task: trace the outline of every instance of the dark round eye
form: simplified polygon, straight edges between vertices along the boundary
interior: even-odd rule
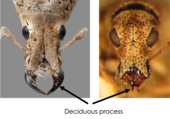
[[[61,27],[59,33],[59,39],[63,39],[66,33],[66,30],[64,25],[61,25]]]
[[[24,26],[22,30],[22,33],[25,39],[27,40],[29,37],[29,31],[27,26]]]
[[[159,36],[157,29],[156,29],[153,27],[146,41],[147,42],[147,46],[151,47],[156,43],[158,39],[158,34]]]
[[[115,28],[113,28],[110,32],[109,36],[111,41],[112,42],[114,46],[119,47],[120,45],[120,40],[118,36]]]

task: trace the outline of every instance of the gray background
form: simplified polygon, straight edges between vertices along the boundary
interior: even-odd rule
[[[24,78],[24,72],[26,68],[24,61],[25,52],[19,48],[5,36],[2,37],[0,53],[1,51],[1,97],[6,98],[37,98],[62,97],[60,98],[67,97],[74,97],[67,93],[68,92],[63,91],[59,88],[53,93],[48,96],[45,96],[36,92],[27,85]],[[61,52],[63,59],[62,69],[63,69],[65,75],[64,82],[61,84],[67,89],[79,96],[85,98],[90,97],[90,32],[84,37],[84,38],[77,42],[67,49]],[[79,0],[78,4],[73,11],[70,18],[66,24],[66,28],[67,32],[63,42],[61,42],[61,46],[62,46],[73,38],[83,27],[87,27],[89,31],[90,31],[90,0]],[[1,0],[1,26],[6,26],[11,32],[22,44],[26,45],[26,42],[22,35],[22,29],[21,24],[12,1],[10,0]],[[37,79],[37,85],[42,91],[46,92],[50,90],[53,84],[52,77],[47,78],[49,79]]]

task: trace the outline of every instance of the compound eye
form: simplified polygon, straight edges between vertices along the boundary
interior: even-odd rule
[[[29,37],[29,31],[27,26],[24,26],[22,30],[22,33],[25,39],[27,40]]]
[[[66,30],[64,25],[61,25],[61,27],[59,33],[59,39],[63,39],[66,33]]]
[[[113,28],[110,32],[109,36],[111,41],[112,42],[114,46],[119,47],[120,45],[120,40],[118,36],[115,28]]]
[[[158,34],[159,36],[157,29],[153,28],[152,29],[146,41],[147,42],[147,46],[150,47],[151,47],[156,43],[158,39]]]

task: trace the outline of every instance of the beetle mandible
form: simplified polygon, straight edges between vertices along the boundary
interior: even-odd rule
[[[78,33],[73,39],[66,44],[64,46],[60,47],[60,42],[63,40],[66,33],[65,25],[70,16],[71,13],[75,7],[78,1],[79,0],[69,0],[65,1],[61,0],[13,0],[17,13],[21,21],[22,27],[22,33],[27,43],[27,47],[20,43],[14,36],[6,27],[2,27],[0,33],[1,33],[0,38],[4,35],[5,35],[12,41],[20,48],[26,52],[25,60],[25,64],[27,68],[25,72],[25,79],[27,83],[31,88],[40,93],[46,95],[48,95],[55,91],[62,83],[64,79],[64,74],[62,69],[61,68],[62,62],[61,51],[68,48],[78,40],[79,40],[85,36],[88,32],[87,28],[84,28],[80,31]],[[53,79],[53,87],[46,93],[42,91],[37,87],[36,83],[36,79],[40,72],[43,72],[48,74],[52,74],[51,75]]]
[[[150,57],[151,52],[153,47],[157,41],[158,40],[159,32],[159,19],[158,14],[154,9],[153,7],[146,3],[141,1],[129,1],[122,5],[116,10],[114,11],[110,10],[110,12],[106,15],[106,19],[105,23],[107,27],[109,32],[109,36],[112,43],[115,47],[117,52],[116,56],[119,60],[120,62],[117,73],[116,78],[118,78],[126,82],[130,85],[132,86],[132,91],[136,85],[138,91],[142,86],[141,84],[147,79],[150,77],[150,69],[149,62],[154,58],[157,56],[167,48],[170,44],[170,42],[168,42],[165,46],[161,48],[159,52],[154,55],[155,56]]]

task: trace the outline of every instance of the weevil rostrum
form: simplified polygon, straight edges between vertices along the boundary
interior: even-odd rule
[[[116,1],[115,4],[118,4],[118,8],[112,7],[108,8],[99,14],[104,16],[99,19],[104,23],[100,23],[107,28],[107,38],[111,41],[108,43],[113,44],[115,48],[109,48],[115,53],[115,57],[120,61],[118,67],[117,72],[114,78],[122,81],[126,84],[130,85],[132,88],[133,91],[136,86],[138,91],[142,87],[145,80],[149,79],[151,75],[151,71],[149,63],[153,59],[160,54],[166,49],[169,47],[170,43],[169,41],[155,54],[151,57],[152,50],[157,42],[159,37],[159,29],[160,25],[159,14],[153,6],[147,2],[145,2],[141,0],[136,1],[132,0],[124,1],[120,4],[121,1]],[[104,67],[106,67],[104,65],[100,64],[100,74],[102,77],[102,72]],[[103,49],[102,43],[106,41],[100,41],[100,47],[101,53]],[[105,53],[105,55],[106,56],[102,55],[101,56],[107,57]],[[110,49],[108,48],[107,47],[106,51]],[[102,26],[101,28],[100,30],[102,30]],[[101,37],[103,37],[102,35],[101,33]]]
[[[2,27],[1,30],[1,38],[4,34],[20,48],[26,52],[25,61],[26,68],[25,75],[25,79],[27,83],[31,88],[40,93],[46,95],[48,95],[55,91],[62,83],[64,79],[64,74],[62,69],[61,68],[62,62],[61,51],[65,50],[66,49],[76,42],[76,41],[81,39],[88,33],[88,29],[84,28],[80,31],[77,34],[73,39],[64,45],[65,46],[60,47],[60,42],[63,40],[66,33],[65,25],[69,18],[71,13],[75,7],[78,1],[79,0],[64,0],[66,1],[60,0],[13,0],[17,13],[21,21],[22,27],[22,33],[27,43],[27,47],[21,44],[6,27]],[[37,87],[36,83],[36,79],[40,72],[43,72],[51,75],[53,79],[53,87],[46,93],[42,91]]]

